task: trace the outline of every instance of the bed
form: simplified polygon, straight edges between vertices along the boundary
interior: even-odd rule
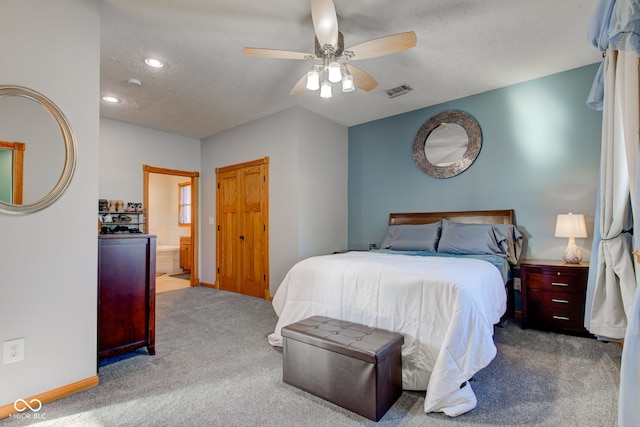
[[[425,213],[390,213],[387,232],[379,250],[346,252],[308,258],[297,263],[287,274],[274,296],[273,307],[279,318],[274,331],[268,338],[270,345],[282,346],[281,328],[316,314],[403,333],[405,340],[402,350],[403,390],[426,390],[424,412],[442,412],[450,416],[457,416],[474,408],[478,402],[468,380],[492,361],[497,352],[493,339],[494,327],[507,310],[506,284],[511,280],[511,267],[517,263],[522,247],[522,236],[514,226],[514,210]]]

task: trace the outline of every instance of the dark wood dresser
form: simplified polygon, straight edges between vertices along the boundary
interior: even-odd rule
[[[520,270],[522,306],[522,328],[530,327],[540,329],[583,335],[588,335],[588,331],[584,327],[585,301],[589,263],[573,264],[567,264],[562,261],[525,259],[520,262]]]
[[[146,346],[150,355],[155,354],[155,286],[156,254],[156,236],[139,234],[98,235],[98,357],[102,358],[128,352]]]

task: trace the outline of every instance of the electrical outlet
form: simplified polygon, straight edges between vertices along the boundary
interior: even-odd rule
[[[514,278],[513,281],[513,286],[514,290],[519,291],[521,291],[521,279],[519,278]]]
[[[7,364],[24,360],[25,344],[25,337],[15,339],[6,341],[5,340],[3,347],[3,364]]]

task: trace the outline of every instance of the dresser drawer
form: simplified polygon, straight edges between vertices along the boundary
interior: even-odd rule
[[[585,300],[583,295],[572,293],[542,291],[537,289],[528,289],[528,319],[531,326],[538,327],[544,329],[564,329],[577,331],[581,332],[584,331],[584,308]]]
[[[546,269],[542,267],[525,267],[524,272],[526,283],[528,289],[534,289],[545,290],[554,292],[575,293],[584,294],[586,290],[587,274],[587,270],[571,268],[558,268],[560,267]]]

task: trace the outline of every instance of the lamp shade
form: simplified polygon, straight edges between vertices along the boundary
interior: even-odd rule
[[[342,88],[343,92],[351,92],[355,90],[355,88],[353,78],[351,74],[345,73],[342,82],[343,87]]]
[[[328,80],[333,83],[336,83],[342,80],[341,66],[339,63],[334,61],[329,64],[327,68],[328,76]]]
[[[321,84],[320,89],[320,96],[323,98],[331,98],[332,96],[332,89],[331,84],[328,80],[324,80]]]
[[[313,91],[318,90],[320,87],[320,77],[319,73],[315,70],[312,70],[307,73],[307,79],[306,88]]]
[[[555,237],[580,238],[587,238],[587,233],[585,219],[583,214],[574,214],[571,213],[567,214],[560,214],[557,216],[557,220],[555,232]]]

